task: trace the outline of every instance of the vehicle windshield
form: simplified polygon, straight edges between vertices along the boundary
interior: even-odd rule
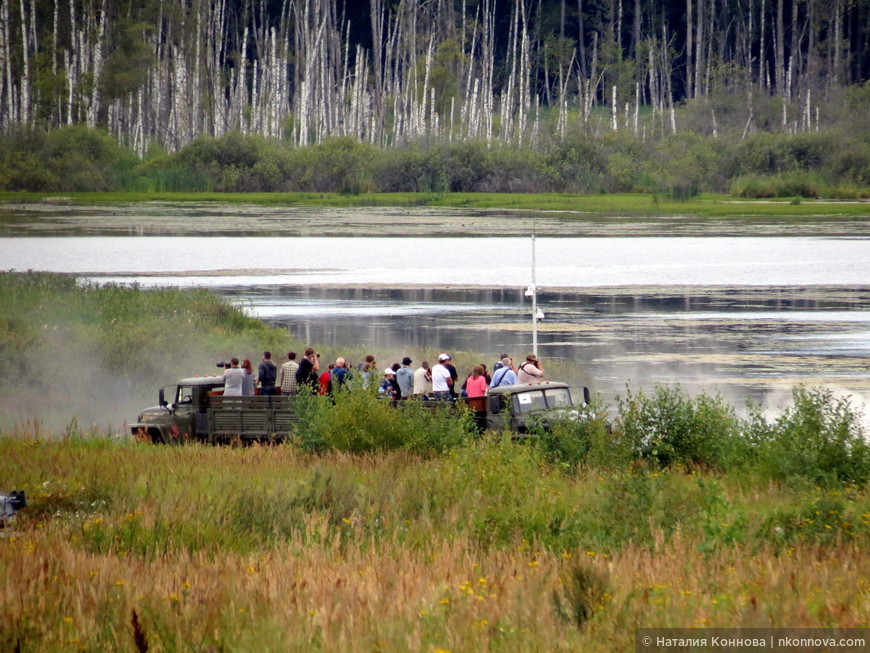
[[[187,404],[193,404],[193,387],[189,386],[179,385],[177,389],[176,400],[176,405]]]
[[[514,394],[513,397],[515,412],[520,413],[527,413],[532,411],[558,408],[571,406],[572,402],[568,388],[549,388],[547,389],[538,389]]]
[[[514,406],[514,410],[519,413],[528,413],[534,410],[545,410],[555,408],[562,408],[566,406],[571,406],[571,394],[567,388],[542,388],[523,392],[519,392],[513,395]]]
[[[573,405],[569,390],[566,388],[553,388],[545,390],[546,399],[549,408],[554,408],[569,407]]]

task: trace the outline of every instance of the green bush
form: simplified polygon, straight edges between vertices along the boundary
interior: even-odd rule
[[[599,464],[612,464],[617,453],[610,438],[606,412],[596,400],[591,404],[571,411],[556,419],[548,418],[546,424],[532,420],[529,429],[531,445],[538,449],[546,460],[569,469],[587,461]]]
[[[545,167],[548,176],[557,191],[584,193],[599,192],[603,189],[603,177],[607,168],[607,154],[603,149],[603,142],[582,131],[576,131],[568,134],[566,138],[553,144],[544,152],[541,165]]]
[[[756,199],[767,198],[771,198],[776,196],[776,191],[772,179],[755,175],[736,177],[731,181],[729,194],[739,197]]]
[[[750,136],[740,143],[735,153],[736,161],[736,174],[741,175],[753,174],[764,175],[770,175],[796,169],[797,165],[792,153],[786,144],[786,137],[782,135],[769,133],[761,133]]]
[[[653,397],[649,398],[641,392],[634,394],[628,389],[626,397],[617,397],[619,412],[614,428],[616,440],[621,440],[640,457],[649,461],[654,467],[661,468],[673,465],[701,466],[720,469],[736,457],[740,446],[738,427],[739,423],[732,408],[720,397],[702,393],[692,399],[682,388],[656,386]]]
[[[785,482],[801,480],[824,485],[851,483],[863,486],[870,478],[870,447],[860,420],[860,414],[852,407],[849,397],[836,397],[830,389],[797,387],[792,392],[793,405],[785,410],[772,424],[766,424],[758,415],[750,432],[757,436],[759,468],[772,479]]]
[[[469,521],[458,524],[462,530],[467,529],[483,547],[511,545],[521,538],[527,542],[539,541],[546,545],[561,542],[564,506],[554,504],[552,492],[557,485],[558,475],[552,473],[534,448],[515,443],[508,436],[498,440],[485,439],[457,449],[441,462],[435,472],[439,478],[430,485],[441,488],[437,500],[447,516],[459,512]]]
[[[365,389],[357,380],[352,380],[350,388],[337,390],[332,397],[303,392],[297,400],[300,422],[295,441],[305,449],[311,451],[335,450],[352,453],[363,453],[401,449],[423,454],[447,451],[466,442],[470,429],[470,417],[467,411],[446,404],[426,405],[422,402],[407,400],[396,405],[378,395],[374,386]]]
[[[724,142],[710,137],[705,137],[694,133],[682,132],[667,135],[654,144],[649,158],[656,171],[660,186],[678,200],[692,199],[699,191],[715,191],[726,185],[728,176]]]
[[[0,181],[4,190],[27,190],[48,192],[103,191],[132,183],[133,171],[138,159],[132,152],[121,147],[110,135],[103,131],[88,129],[82,126],[71,126],[44,132],[36,128],[23,128],[2,137],[0,151]]]
[[[767,517],[758,529],[758,537],[778,545],[792,545],[797,542],[809,540],[825,545],[829,545],[841,540],[850,540],[860,534],[867,535],[868,520],[861,513],[862,507],[855,499],[857,493],[832,489],[816,489],[812,495],[799,497],[797,504],[779,508]]]
[[[424,193],[449,191],[449,177],[446,160],[433,149],[415,143],[407,146],[383,150],[374,163],[374,184],[382,192],[417,192]]]

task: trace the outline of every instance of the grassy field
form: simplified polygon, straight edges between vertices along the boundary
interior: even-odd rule
[[[158,201],[167,202],[213,202],[246,204],[331,207],[416,206],[446,207],[484,210],[497,209],[526,212],[542,211],[566,213],[566,217],[580,220],[598,216],[638,217],[688,215],[701,217],[734,218],[798,219],[831,217],[865,219],[870,215],[870,203],[863,201],[837,201],[797,199],[746,200],[725,195],[703,194],[684,201],[659,194],[604,194],[594,195],[506,193],[372,193],[353,195],[333,193],[89,193],[45,194],[2,192],[0,202],[37,202],[49,199],[70,201],[79,204]]]
[[[75,421],[75,412],[85,400],[103,409],[189,366],[225,353],[299,344],[201,291],[82,286],[60,275],[0,274],[0,349],[10,373],[0,380],[3,411],[30,416],[0,428],[0,491],[25,490],[30,504],[0,536],[0,651],[130,650],[337,651],[633,651],[633,629],[646,626],[867,627],[870,621],[870,449],[856,409],[822,389],[799,389],[775,419],[751,409],[741,418],[719,398],[661,387],[646,395],[628,390],[609,414],[594,402],[581,421],[568,421],[523,443],[492,433],[474,439],[459,420],[407,418],[362,389],[335,403],[304,401],[300,431],[286,444],[274,447],[156,447]],[[47,414],[66,426],[50,426]]]
[[[145,650],[206,650],[335,651],[598,651],[633,650],[633,628],[654,626],[865,627],[870,623],[870,498],[865,487],[791,487],[762,482],[744,474],[581,468],[568,473],[545,462],[532,448],[499,439],[473,442],[446,455],[425,457],[396,452],[357,456],[340,453],[309,455],[290,445],[272,448],[167,448],[95,437],[46,441],[21,430],[0,440],[0,477],[10,486],[27,490],[31,505],[0,541],[0,647],[4,650]]]

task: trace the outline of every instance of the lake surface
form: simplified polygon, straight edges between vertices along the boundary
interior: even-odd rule
[[[493,361],[504,350],[518,357],[531,348],[530,305],[522,293],[531,280],[533,227],[539,304],[546,316],[538,326],[539,354],[545,359],[562,361],[571,381],[589,385],[609,398],[631,386],[675,381],[735,398],[769,396],[798,383],[835,385],[861,398],[870,391],[870,239],[865,222],[819,226],[811,223],[787,230],[777,226],[706,223],[684,218],[578,223],[556,216],[438,210],[312,210],[225,206],[126,205],[122,207],[8,207],[0,217],[0,268],[75,273],[96,281],[213,288],[267,321],[284,326],[308,342],[432,357],[441,351],[479,351]]]

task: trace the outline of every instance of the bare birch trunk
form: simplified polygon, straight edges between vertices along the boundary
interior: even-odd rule
[[[105,45],[106,23],[108,22],[107,7],[108,0],[102,0],[97,41],[94,51],[94,55],[92,71],[93,79],[93,87],[90,104],[88,112],[87,125],[92,128],[96,126],[101,106],[100,83],[102,73]]]
[[[614,132],[618,130],[617,115],[618,117],[617,94],[617,89],[616,85],[612,85],[611,112],[611,128]]]
[[[14,85],[11,66],[11,42],[12,38],[9,20],[9,5],[8,0],[1,0],[0,5],[0,80],[3,80],[0,84],[0,125],[4,130],[8,130],[17,122],[17,118],[14,105]]]
[[[19,118],[20,122],[26,125],[30,122],[30,90],[31,86],[30,71],[30,51],[24,0],[20,0],[21,27],[22,47],[22,74],[20,88],[20,103]]]
[[[785,69],[784,56],[784,21],[783,23],[784,0],[777,0],[775,36],[775,75],[776,93],[785,97],[785,78],[784,73]]]

